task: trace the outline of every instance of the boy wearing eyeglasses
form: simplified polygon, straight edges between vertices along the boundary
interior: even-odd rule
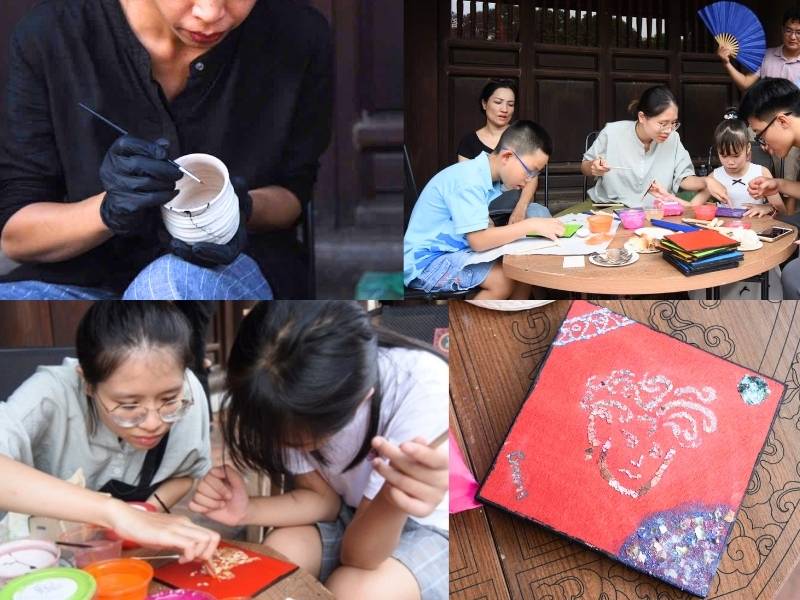
[[[512,189],[521,189],[544,169],[552,152],[552,142],[548,133],[539,125],[531,121],[521,120],[509,126],[501,137],[495,150],[490,154],[483,153],[473,160],[451,165],[433,177],[423,190],[413,209],[404,239],[404,282],[408,287],[429,292],[453,292],[478,288],[475,299],[527,299],[530,295],[530,286],[510,279],[504,274],[499,260],[487,263],[467,264],[474,253],[495,248],[524,237],[531,231],[553,240],[564,231],[564,225],[556,219],[544,217],[532,217],[505,226],[495,227],[489,217],[489,204],[503,192]]]

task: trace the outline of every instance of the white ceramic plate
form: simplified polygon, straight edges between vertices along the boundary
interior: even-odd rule
[[[677,232],[672,231],[664,228],[658,227],[643,227],[633,231],[637,235],[646,235],[651,238],[661,240],[665,235],[670,235]]]
[[[625,249],[632,253],[645,254],[651,254],[660,252],[660,250],[657,246],[650,249],[643,250],[639,248],[638,244],[635,243],[635,240],[631,239],[626,241],[624,245]]]
[[[514,311],[525,310],[540,307],[555,301],[553,300],[467,300],[465,301],[477,306],[491,310],[508,311]]]
[[[639,258],[639,254],[636,252],[631,252],[631,258],[627,262],[618,264],[608,264],[597,261],[594,255],[589,255],[588,258],[589,262],[597,266],[608,267],[618,267],[625,266],[635,263]]]

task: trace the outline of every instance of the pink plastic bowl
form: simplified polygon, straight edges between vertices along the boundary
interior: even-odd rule
[[[645,219],[645,213],[641,210],[627,210],[619,213],[619,216],[625,229],[637,229],[643,227]]]
[[[696,218],[702,220],[710,220],[714,218],[716,214],[716,205],[710,204],[703,204],[705,205],[694,206],[694,213]]]

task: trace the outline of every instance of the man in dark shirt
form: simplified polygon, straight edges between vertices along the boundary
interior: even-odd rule
[[[318,12],[297,0],[46,0],[32,9],[15,30],[11,43],[8,108],[0,135],[0,248],[22,265],[0,280],[0,298],[117,297],[129,289],[169,289],[173,296],[200,299],[259,296],[270,293],[250,257],[239,255],[241,237],[206,260],[194,260],[191,250],[176,251],[160,220],[159,206],[172,197],[176,174],[164,159],[199,152],[213,155],[225,162],[231,175],[246,181],[238,196],[249,233],[248,253],[256,259],[277,297],[309,298],[304,260],[293,231],[307,210],[321,155],[330,139],[332,51],[328,24]],[[131,132],[124,138],[79,108],[81,101]]]

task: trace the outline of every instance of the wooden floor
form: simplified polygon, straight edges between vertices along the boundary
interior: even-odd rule
[[[785,382],[787,387],[778,415],[752,479],[708,598],[800,600],[800,575],[792,573],[800,554],[800,304],[786,302],[604,301],[599,304],[713,353]],[[450,597],[458,599],[531,598],[551,600],[667,600],[694,597],[641,574],[540,527],[489,507],[451,515]],[[509,313],[485,310],[462,302],[450,302],[451,428],[457,434],[464,455],[479,481],[484,477],[568,308],[569,302],[556,302],[530,311]]]

